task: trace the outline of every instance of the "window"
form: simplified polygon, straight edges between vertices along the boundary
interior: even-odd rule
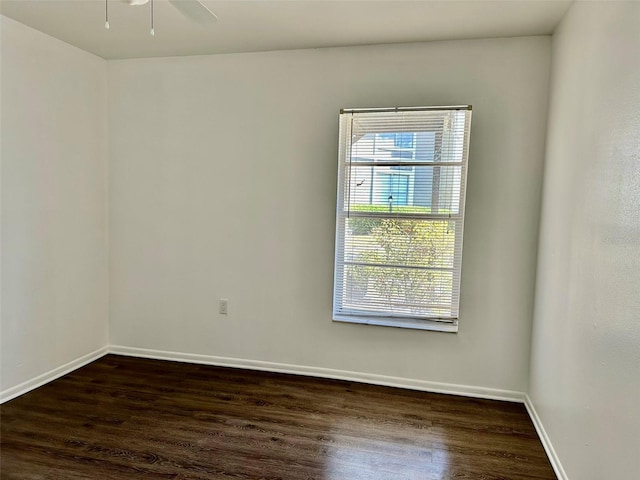
[[[339,321],[457,332],[462,252],[466,174],[471,116],[471,106],[341,110],[333,319]]]

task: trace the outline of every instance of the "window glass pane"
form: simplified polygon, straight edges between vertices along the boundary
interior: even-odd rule
[[[439,161],[440,156],[441,142],[436,147],[436,132],[430,131],[417,132],[369,133],[354,136],[355,140],[352,145],[350,162],[379,162],[404,160],[426,162],[432,162]]]
[[[348,168],[352,181],[345,183],[345,206],[349,211],[376,212],[439,214],[443,215],[460,213],[460,205],[462,166],[436,166],[432,164],[404,167],[400,170],[392,166],[374,166],[354,165]]]
[[[350,216],[346,221],[344,245],[344,263],[360,263],[384,265],[396,265],[420,267],[450,269],[454,267],[454,250],[456,234],[456,222],[452,220],[429,220],[377,218]]]
[[[362,313],[366,312],[401,316],[422,317],[451,317],[451,312],[453,276],[451,272],[441,271],[429,271],[401,268],[394,268],[373,266],[345,265],[344,307],[356,309]]]

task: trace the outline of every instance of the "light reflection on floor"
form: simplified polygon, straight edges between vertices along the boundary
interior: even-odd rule
[[[333,424],[326,438],[326,446],[323,455],[326,459],[323,480],[355,480],[359,479],[384,480],[400,479],[423,480],[444,480],[449,478],[449,455],[446,443],[446,432],[440,427],[425,426],[424,429],[408,425],[394,425],[394,437],[389,436],[389,425],[377,430],[375,425],[368,419],[341,419],[340,423]],[[415,429],[420,429],[421,444],[415,443]],[[376,437],[377,432],[383,432],[384,437]]]

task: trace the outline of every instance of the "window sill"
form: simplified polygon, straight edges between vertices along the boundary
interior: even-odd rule
[[[333,321],[346,323],[350,323],[390,327],[434,331],[452,333],[458,333],[458,325],[457,321],[452,323],[440,322],[432,320],[402,319],[398,318],[372,317],[338,316],[334,316]]]

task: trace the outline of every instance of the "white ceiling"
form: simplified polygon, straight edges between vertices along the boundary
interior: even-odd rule
[[[506,0],[500,1],[478,0],[413,1],[393,0],[384,1],[350,0],[345,1],[315,0],[202,1],[220,18],[218,22],[206,28],[187,19],[165,0],[155,0],[155,38],[149,35],[149,5],[134,8],[119,0],[108,0],[111,30],[104,30],[104,0],[0,0],[0,13],[71,44],[107,59],[224,53],[441,40],[551,34],[571,2],[562,0]]]

